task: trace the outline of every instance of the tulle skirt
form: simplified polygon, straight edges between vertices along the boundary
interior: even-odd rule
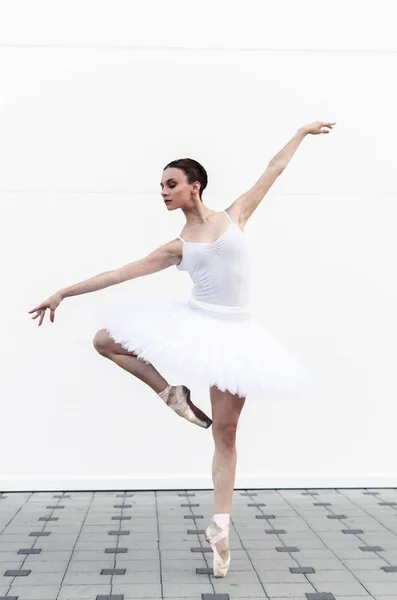
[[[115,341],[146,363],[150,363],[173,385],[182,384],[190,386],[194,383],[208,387],[215,386],[223,391],[227,390],[242,397],[253,396],[292,399],[303,396],[315,389],[317,381],[313,373],[307,370],[278,338],[247,311],[243,312],[227,312],[230,307],[221,307],[208,304],[208,309],[198,305],[197,301],[190,299],[185,300],[164,296],[141,296],[129,297],[104,307],[101,312],[101,325]],[[175,377],[175,382],[168,379],[171,375]]]

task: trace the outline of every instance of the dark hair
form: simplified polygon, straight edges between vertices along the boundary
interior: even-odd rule
[[[187,158],[182,159],[174,160],[164,167],[163,171],[167,168],[178,168],[184,171],[187,177],[189,184],[193,184],[194,182],[199,181],[201,185],[199,193],[200,199],[202,202],[202,194],[205,188],[207,187],[208,179],[207,173],[203,166],[200,163],[193,159]]]

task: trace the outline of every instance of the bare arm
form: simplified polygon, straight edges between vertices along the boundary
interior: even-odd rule
[[[182,255],[182,242],[178,239],[176,239],[158,248],[145,257],[117,269],[105,272],[83,281],[58,291],[40,304],[27,312],[31,314],[35,313],[32,319],[39,318],[38,326],[42,325],[47,308],[50,310],[50,320],[53,324],[55,317],[55,311],[64,298],[71,296],[97,291],[104,288],[121,283],[127,280],[153,273],[179,263]]]
[[[154,273],[167,268],[178,263],[180,259],[180,252],[181,242],[178,240],[173,240],[161,246],[143,258],[127,264],[117,269],[105,272],[83,281],[68,287],[60,290],[59,293],[63,299],[67,297],[92,292],[136,278]]]
[[[306,133],[303,129],[299,129],[293,138],[285,145],[283,149],[274,156],[269,163],[265,171],[251,188],[236,199],[228,208],[232,214],[235,214],[241,226],[245,226],[247,221],[262,201],[264,197],[283,171],[306,135]]]
[[[59,290],[59,293],[63,299],[67,297],[93,292],[110,286],[118,283],[116,271],[112,270],[99,274],[88,279],[65,288]]]
[[[307,134],[304,128],[299,128],[295,135],[289,141],[270,161],[268,166],[275,166],[280,172],[287,166],[290,161],[303,140]]]
[[[246,222],[259,205],[271,187],[289,163],[303,140],[309,134],[327,134],[337,122],[327,122],[317,121],[310,124],[300,127],[291,139],[270,161],[265,171],[251,188],[236,199],[228,209],[230,213],[234,214],[236,219],[238,219],[240,226],[244,226]]]

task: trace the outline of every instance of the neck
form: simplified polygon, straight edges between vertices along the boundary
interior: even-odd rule
[[[206,206],[200,201],[200,203],[188,208],[182,209],[184,213],[186,220],[187,224],[192,225],[204,223],[210,219],[212,215],[217,213],[217,211],[212,210]]]

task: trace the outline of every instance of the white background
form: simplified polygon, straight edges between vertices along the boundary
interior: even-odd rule
[[[27,312],[57,290],[142,257],[179,234],[185,222],[182,211],[168,212],[159,193],[162,170],[169,161],[187,156],[201,162],[210,176],[203,203],[220,211],[255,183],[269,162],[302,125],[317,120],[338,121],[330,135],[307,136],[285,170],[250,219],[245,230],[252,260],[252,300],[256,317],[275,334],[316,374],[322,385],[316,395],[298,402],[246,401],[237,432],[238,461],[235,488],[396,486],[396,236],[397,42],[392,1],[250,1],[70,0],[66,2],[13,0],[0,2],[0,38],[1,348],[0,490],[166,489],[212,488],[211,471],[213,434],[176,417],[150,388],[96,352],[91,341],[100,326],[100,307],[129,293],[154,292],[165,286],[180,297],[189,297],[191,285],[188,275],[173,268],[91,294],[67,298],[56,311],[55,323],[32,321]],[[191,399],[210,413],[209,392],[196,389]]]

